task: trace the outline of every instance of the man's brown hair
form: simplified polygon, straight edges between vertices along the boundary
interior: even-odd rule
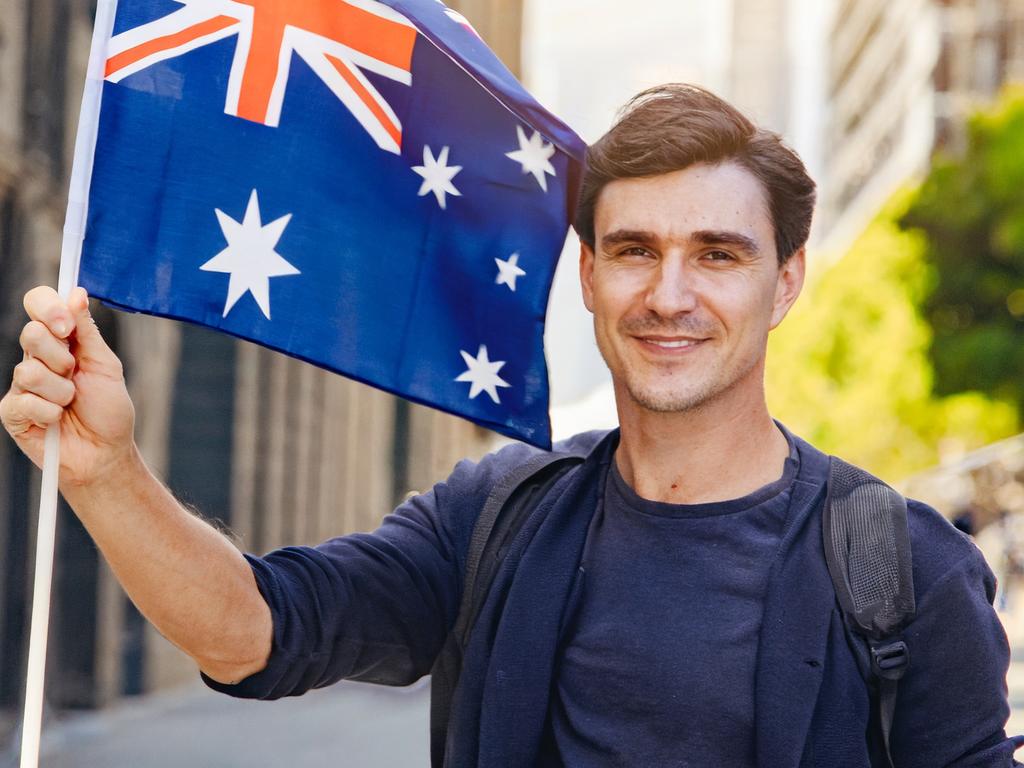
[[[701,162],[714,164],[731,160],[752,173],[764,187],[774,228],[779,264],[783,263],[806,243],[809,235],[815,199],[815,185],[797,154],[783,143],[780,135],[756,126],[734,107],[705,89],[688,84],[666,84],[646,90],[634,97],[623,109],[615,125],[587,151],[587,163],[574,225],[582,241],[593,248],[595,243],[595,209],[602,189],[613,180],[655,176],[680,170]]]

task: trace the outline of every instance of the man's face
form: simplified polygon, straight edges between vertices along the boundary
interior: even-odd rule
[[[595,210],[595,249],[583,245],[580,268],[585,305],[594,315],[596,341],[612,374],[620,404],[623,396],[648,411],[675,412],[693,410],[728,392],[743,391],[761,398],[767,333],[781,322],[802,286],[804,259],[801,250],[779,268],[766,194],[760,182],[742,166],[729,162],[717,165],[699,164],[661,176],[613,181],[602,190]]]

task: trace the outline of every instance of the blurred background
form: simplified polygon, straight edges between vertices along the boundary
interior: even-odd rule
[[[800,153],[820,186],[806,293],[771,341],[767,389],[773,413],[797,433],[927,501],[976,538],[1001,582],[997,603],[1013,647],[1010,732],[1024,729],[1024,587],[1024,243],[1024,0],[504,0],[452,1],[535,95],[590,142],[600,136],[630,95],[656,82],[685,81],[707,86],[780,134]],[[372,527],[398,500],[443,478],[461,456],[479,456],[498,443],[491,433],[253,346],[182,323],[98,310],[103,331],[123,360],[138,414],[138,440],[150,464],[179,497],[232,528],[243,548],[256,552]],[[283,704],[238,702],[204,691],[190,662],[145,624],[113,579],[73,514],[61,509],[42,763],[49,766],[321,765],[340,756],[350,765],[427,765],[427,689],[390,691],[346,684]],[[0,0],[0,378],[20,360],[21,294],[32,285],[55,282],[70,161],[95,4],[78,0]],[[15,764],[26,652],[38,477],[5,437],[0,444],[0,765]],[[570,235],[553,290],[547,338],[556,436],[616,423],[609,379],[595,346],[576,280],[577,241]]]

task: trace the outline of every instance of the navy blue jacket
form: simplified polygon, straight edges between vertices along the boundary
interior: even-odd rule
[[[336,538],[316,547],[290,547],[249,561],[274,618],[274,649],[266,669],[232,687],[206,680],[212,687],[239,696],[267,699],[296,694],[346,678],[402,686],[428,674],[458,612],[468,544],[474,523],[493,485],[536,450],[514,444],[475,463],[461,462],[446,481],[400,506],[375,533]],[[446,766],[465,767],[526,768],[534,763],[543,732],[562,633],[577,604],[586,575],[579,565],[585,537],[619,435],[578,435],[561,448],[578,450],[597,444],[585,462],[557,482],[527,520],[505,558],[464,653],[463,671],[453,705]],[[782,545],[771,566],[760,637],[755,684],[756,752],[762,768],[866,768],[882,765],[860,648],[845,631],[822,550],[821,512],[828,469],[828,457],[797,438],[801,462]],[[900,687],[891,743],[897,768],[1000,768],[1015,765],[1004,727],[1009,712],[1004,681],[1010,657],[1006,636],[991,605],[995,583],[977,548],[930,507],[908,503],[917,617],[903,634],[912,658]],[[713,664],[715,659],[693,659],[694,663]]]

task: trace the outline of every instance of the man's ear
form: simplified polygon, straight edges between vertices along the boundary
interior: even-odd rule
[[[579,264],[581,288],[584,303],[589,312],[593,312],[593,277],[595,256],[592,247],[581,241]]]
[[[803,287],[806,269],[806,253],[805,248],[801,247],[780,267],[776,287],[770,328],[774,329],[780,324],[798,297]]]

